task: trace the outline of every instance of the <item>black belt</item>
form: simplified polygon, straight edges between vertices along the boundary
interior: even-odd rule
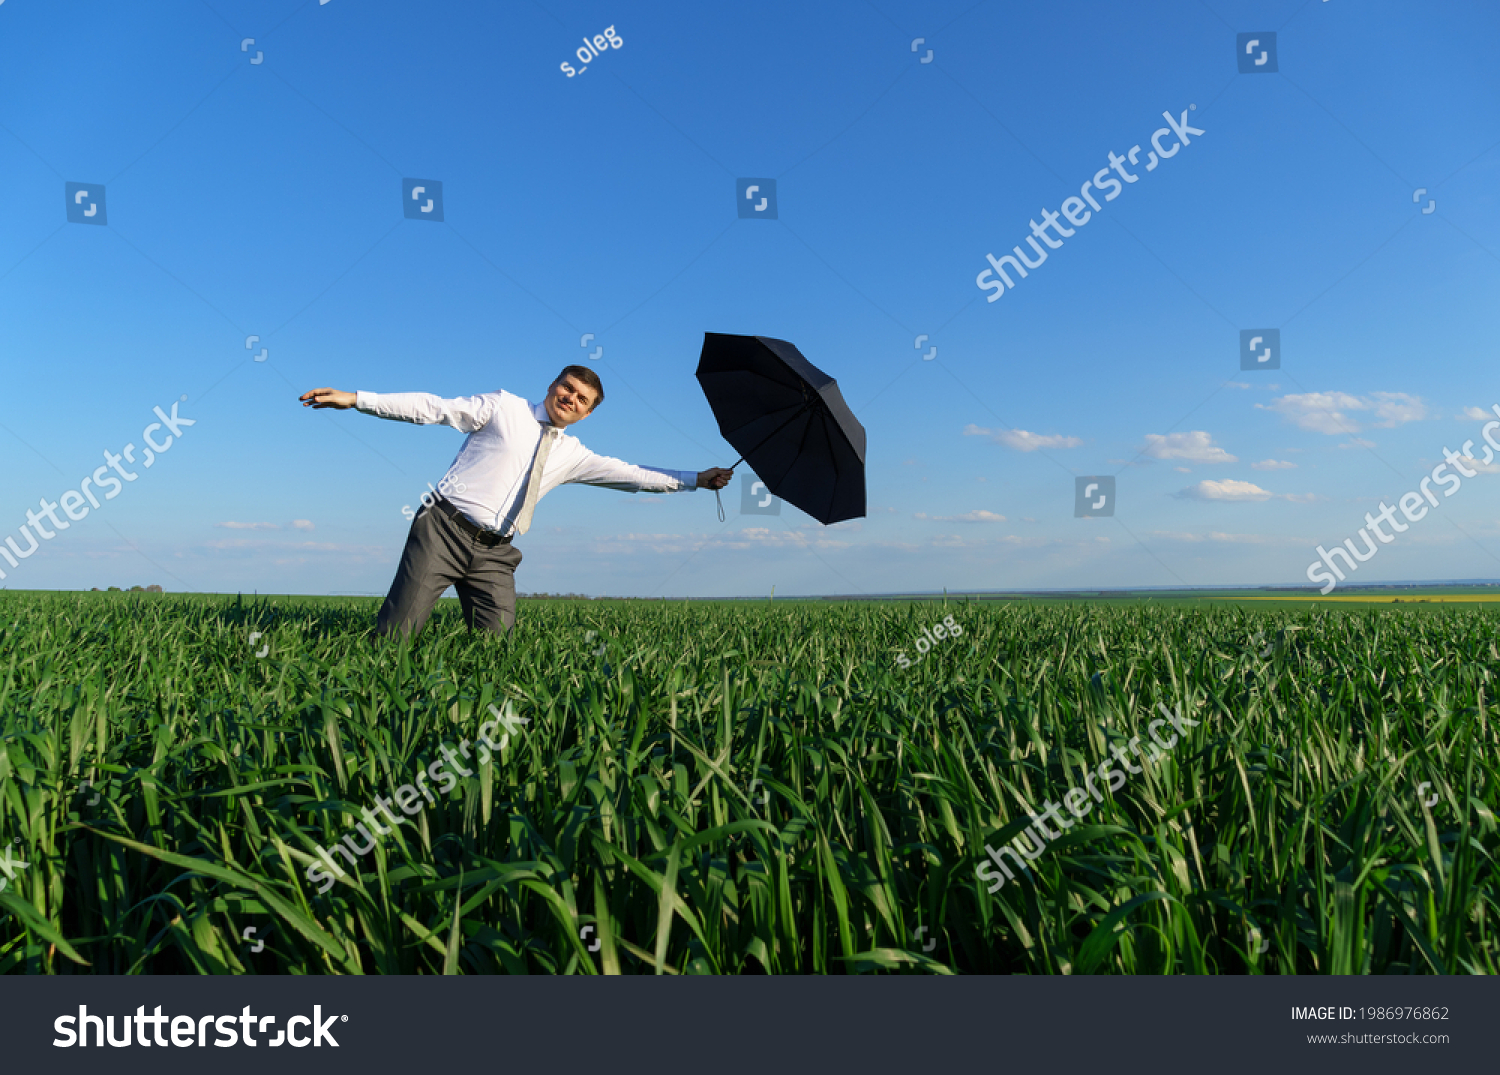
[[[512,537],[502,537],[498,532],[481,528],[470,520],[446,498],[438,496],[434,505],[463,530],[481,544],[490,547],[512,543]]]

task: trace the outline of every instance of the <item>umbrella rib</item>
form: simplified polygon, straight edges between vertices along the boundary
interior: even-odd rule
[[[740,457],[729,469],[733,469],[743,462],[749,454],[757,450],[779,433],[811,407],[814,403],[810,400],[778,427]]]
[[[837,461],[835,453],[830,459],[835,471],[835,479],[830,489],[828,499],[828,505],[824,510],[825,514],[830,513],[832,502],[837,497]],[[813,424],[809,422],[805,428],[798,449],[797,456],[794,456],[794,460],[799,457],[806,448],[806,443]]]

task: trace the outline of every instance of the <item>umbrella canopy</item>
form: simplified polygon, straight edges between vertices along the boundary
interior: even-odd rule
[[[765,337],[706,333],[697,376],[724,436],[772,492],[826,525],[866,515],[864,460],[867,434],[847,406],[834,379],[811,364],[790,342]]]

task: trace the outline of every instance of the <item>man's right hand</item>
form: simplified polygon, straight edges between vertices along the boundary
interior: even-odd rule
[[[309,406],[319,409],[327,408],[348,409],[355,406],[357,398],[355,393],[345,392],[326,387],[310,391],[299,397],[305,407]]]

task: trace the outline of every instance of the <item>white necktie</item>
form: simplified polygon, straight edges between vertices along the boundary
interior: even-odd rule
[[[560,431],[557,427],[548,425],[544,430],[528,480],[521,511],[516,521],[516,533],[525,534],[530,526],[534,510],[540,494],[543,470],[548,456]]]

